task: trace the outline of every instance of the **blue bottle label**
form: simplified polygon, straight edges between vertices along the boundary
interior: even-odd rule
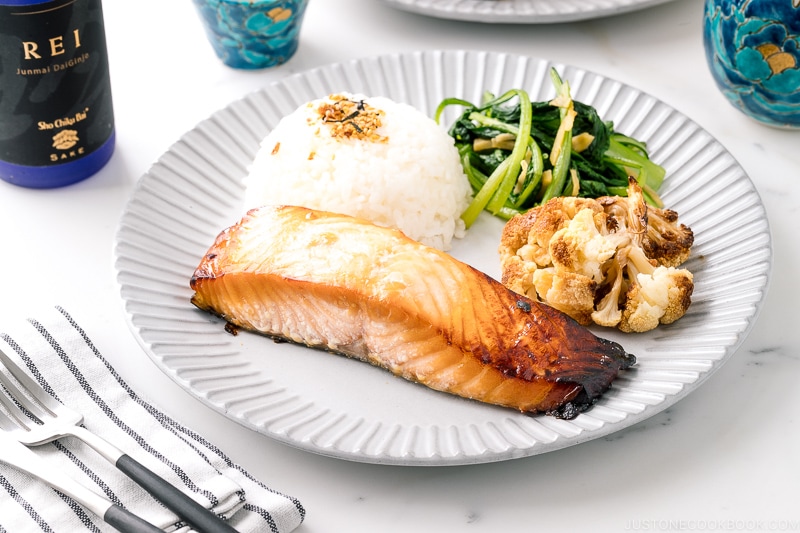
[[[53,166],[78,160],[94,152],[110,138],[114,130],[113,111],[101,0],[57,0],[23,6],[0,6],[0,160],[13,164],[35,167]]]

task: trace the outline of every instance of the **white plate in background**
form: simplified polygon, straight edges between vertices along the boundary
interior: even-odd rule
[[[538,24],[568,22],[591,19],[630,12],[665,3],[672,0],[382,0],[387,4],[395,8],[437,18],[488,23]]]

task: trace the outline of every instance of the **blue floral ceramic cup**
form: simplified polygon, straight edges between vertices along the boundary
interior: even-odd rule
[[[706,56],[713,78],[722,92],[734,106],[749,116],[767,125],[786,128],[800,128],[800,0],[705,0],[703,36]]]
[[[284,63],[292,57],[298,48],[300,31],[308,0],[193,0],[202,20],[207,36],[218,57],[227,65],[234,68],[249,69],[258,69],[276,66]]]

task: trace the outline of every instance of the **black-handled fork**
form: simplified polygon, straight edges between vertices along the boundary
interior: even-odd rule
[[[25,394],[4,373],[0,372],[0,381],[15,402],[0,392],[0,399],[13,420],[14,426],[5,421],[3,429],[21,443],[29,447],[51,442],[65,436],[73,436],[80,439],[123,472],[200,533],[237,533],[234,529],[221,518],[204,507],[158,475],[104,439],[81,426],[83,416],[52,397],[0,349],[0,361],[29,394]],[[38,420],[33,421],[22,409]]]

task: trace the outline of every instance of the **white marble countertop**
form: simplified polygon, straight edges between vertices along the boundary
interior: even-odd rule
[[[329,532],[552,531],[800,531],[800,429],[795,392],[800,371],[800,329],[794,322],[800,287],[796,274],[800,248],[794,216],[800,216],[798,132],[774,130],[757,124],[733,109],[716,89],[705,64],[701,36],[702,1],[676,0],[632,13],[576,23],[533,25],[483,24],[436,19],[396,10],[377,0],[311,0],[298,53],[287,65],[253,73],[229,69],[218,62],[205,38],[190,1],[139,0],[135,2],[104,2],[118,140],[113,160],[97,175],[71,187],[45,191],[27,190],[0,182],[0,223],[4,252],[0,270],[4,291],[0,320],[36,315],[36,308],[60,304],[70,311],[131,386],[163,407],[173,417],[200,432],[271,487],[300,499],[308,513],[299,533]],[[493,464],[443,467],[394,467],[349,462],[295,450],[238,425],[197,401],[160,371],[143,352],[127,328],[114,276],[112,247],[119,217],[138,178],[184,133],[213,112],[283,76],[340,60],[419,49],[462,49],[510,52],[545,58],[598,72],[647,92],[692,118],[721,142],[747,171],[767,208],[775,256],[770,289],[757,322],[735,355],[699,389],[661,414],[611,436],[550,453]]]

